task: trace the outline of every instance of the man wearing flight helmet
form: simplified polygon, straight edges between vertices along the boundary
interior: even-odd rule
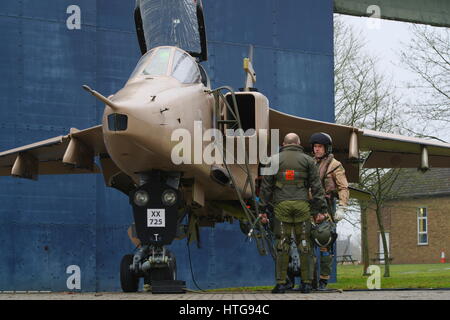
[[[317,215],[314,220],[316,225],[311,234],[315,243],[320,249],[320,277],[318,285],[318,290],[325,290],[330,276],[333,258],[332,254],[333,244],[337,236],[335,232],[335,226],[333,222],[338,222],[344,218],[348,203],[349,195],[348,182],[345,174],[345,170],[340,162],[333,157],[332,150],[332,141],[331,136],[323,132],[319,132],[313,134],[310,138],[310,142],[313,152],[314,158],[318,167],[321,182],[324,189],[328,207],[328,214],[324,215]],[[338,198],[338,204],[335,203]]]

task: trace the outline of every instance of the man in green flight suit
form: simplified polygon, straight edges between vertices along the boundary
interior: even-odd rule
[[[327,212],[327,206],[322,186],[319,179],[318,169],[313,159],[304,153],[299,136],[294,133],[290,133],[285,136],[280,152],[269,159],[271,168],[278,168],[278,170],[263,175],[260,189],[261,223],[267,223],[267,209],[269,204],[273,204],[275,219],[276,253],[276,285],[271,293],[284,293],[286,282],[289,259],[289,253],[292,232],[294,235],[296,244],[299,249],[301,269],[301,293],[310,293],[314,270],[313,263],[313,247],[310,239],[311,221],[311,215]],[[313,197],[312,202],[315,206],[313,213],[310,209],[309,204],[309,189]]]

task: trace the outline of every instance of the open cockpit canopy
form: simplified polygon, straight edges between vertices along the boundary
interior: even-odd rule
[[[203,9],[201,0],[136,0],[135,20],[137,33],[142,54],[153,48],[161,46],[175,46],[184,50],[194,57],[201,61],[207,60],[206,36],[205,31],[203,13]]]

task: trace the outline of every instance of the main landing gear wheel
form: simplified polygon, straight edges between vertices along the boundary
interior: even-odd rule
[[[133,255],[129,254],[124,256],[123,257],[121,261],[120,272],[120,277],[121,287],[124,292],[136,292],[138,291],[139,279],[131,269],[130,271],[130,266],[133,262]]]

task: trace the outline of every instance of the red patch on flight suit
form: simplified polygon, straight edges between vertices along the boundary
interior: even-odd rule
[[[293,170],[286,170],[285,173],[285,180],[294,180],[295,176],[295,171]]]

